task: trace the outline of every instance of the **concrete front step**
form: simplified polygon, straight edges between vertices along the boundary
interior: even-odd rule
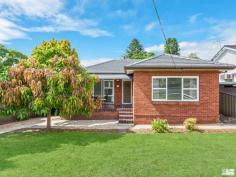
[[[128,115],[128,114],[124,115],[119,115],[119,118],[133,118],[133,114]]]
[[[132,115],[134,114],[132,112],[126,113],[120,113],[119,111],[119,116],[122,115],[120,116],[127,115],[129,116]]]
[[[131,111],[119,111],[119,114],[133,114],[133,112]]]
[[[117,108],[118,111],[133,111],[133,108]]]
[[[119,119],[119,123],[125,123],[130,124],[128,123],[133,123],[133,119],[129,119],[128,117],[128,119],[122,118],[124,119]]]

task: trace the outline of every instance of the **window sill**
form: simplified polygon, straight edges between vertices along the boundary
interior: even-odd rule
[[[152,101],[153,104],[162,105],[200,105],[200,101]]]

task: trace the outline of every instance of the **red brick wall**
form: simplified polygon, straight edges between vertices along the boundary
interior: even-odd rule
[[[119,107],[122,103],[122,80],[114,80],[114,102],[116,107]]]
[[[111,120],[118,119],[118,112],[114,111],[100,111],[98,112],[94,112],[91,117],[79,116],[75,116],[71,118],[74,120]]]
[[[157,72],[139,71],[135,71],[133,76],[134,98],[134,124],[146,124],[151,122],[155,118],[167,119],[169,123],[182,123],[186,118],[193,117],[197,118],[198,123],[213,123],[218,122],[219,118],[219,73],[216,71],[182,71],[178,72],[162,71]],[[151,86],[152,80],[152,76],[199,76],[199,102],[168,102],[152,101],[152,90]]]

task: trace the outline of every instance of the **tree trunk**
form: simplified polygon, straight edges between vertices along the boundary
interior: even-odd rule
[[[50,130],[51,128],[51,111],[50,111],[47,116],[47,129]]]

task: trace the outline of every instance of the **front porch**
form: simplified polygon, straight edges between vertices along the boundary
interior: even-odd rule
[[[103,119],[118,119],[120,122],[125,123],[129,123],[133,122],[133,93],[132,80],[130,79],[100,79],[96,84],[94,88],[94,98],[98,97],[102,99],[102,107],[93,114],[92,118],[95,119],[99,119],[103,117]]]
[[[98,97],[102,99],[103,107],[103,108],[112,109],[122,107],[130,107],[130,104],[132,107],[133,98],[133,94],[132,79],[101,79],[95,84],[94,89],[94,94],[93,94],[95,98]]]

